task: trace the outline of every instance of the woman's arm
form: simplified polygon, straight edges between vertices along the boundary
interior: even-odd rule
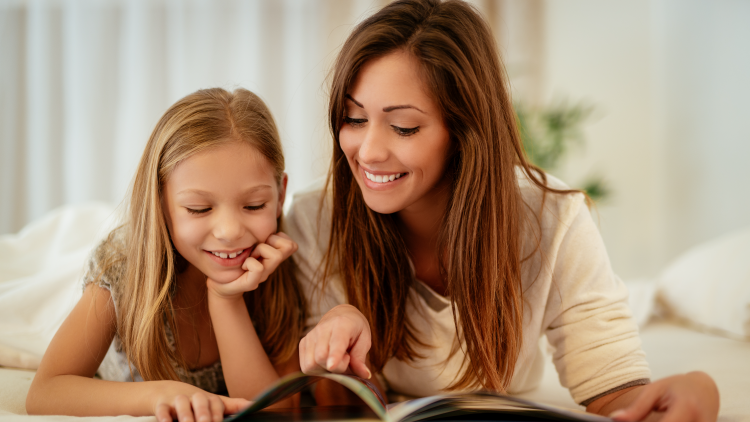
[[[238,411],[246,402],[223,400],[218,396],[206,393],[196,387],[176,381],[160,381],[136,383],[103,381],[93,378],[114,337],[116,329],[116,316],[109,291],[94,285],[89,285],[81,298],[55,335],[44,356],[30,388],[26,402],[28,414],[56,414],[81,416],[130,415],[138,416],[157,415],[161,421],[176,416],[182,421],[189,422],[204,416],[220,422],[225,409],[231,413]]]
[[[227,387],[231,397],[253,398],[284,375],[299,370],[298,352],[288,361],[274,367],[266,354],[250,318],[243,294],[257,289],[258,285],[266,280],[281,262],[297,250],[297,245],[285,233],[279,233],[270,236],[266,243],[257,245],[252,254],[245,262],[242,267],[246,272],[236,280],[224,284],[207,279],[209,312],[216,337]],[[298,406],[300,398],[296,395],[291,398],[277,402],[271,407],[287,407]]]
[[[659,380],[651,384],[632,387],[607,395],[596,400],[587,406],[587,411],[612,417],[618,421],[639,421],[643,420],[667,422],[678,421],[713,422],[717,420],[719,408],[719,394],[716,384],[710,376],[702,372],[691,372],[687,374],[673,376]]]
[[[325,314],[315,328],[308,333],[300,342],[300,366],[305,374],[315,374],[328,372],[350,374],[371,380],[380,392],[385,392],[377,378],[372,378],[367,355],[371,346],[371,333],[369,325],[365,317],[353,306],[346,304],[336,306]],[[320,380],[315,387],[315,397],[317,405],[341,405],[362,403],[360,399],[353,393],[339,384],[328,380]]]

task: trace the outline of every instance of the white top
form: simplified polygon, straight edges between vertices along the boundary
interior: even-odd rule
[[[562,385],[569,389],[575,402],[588,404],[593,399],[627,386],[647,383],[650,373],[635,324],[627,304],[627,288],[613,272],[602,240],[581,194],[547,194],[541,220],[541,252],[522,264],[522,282],[525,302],[522,345],[508,393],[515,394],[536,388],[541,380],[544,364],[541,339],[545,334],[553,348],[553,359]],[[388,360],[382,374],[390,391],[416,397],[438,394],[457,379],[464,354],[462,349],[449,358],[456,331],[449,298],[441,296],[418,281],[412,289],[412,299],[407,306],[407,314],[423,341],[434,347],[415,350],[426,358],[410,361]],[[306,328],[310,329],[335,305],[346,303],[345,291],[339,278],[330,280],[325,291],[315,284],[315,276],[327,247],[330,234],[330,210],[328,200],[321,211],[322,184],[295,194],[284,229],[300,246],[294,257],[299,269],[298,277],[311,309]],[[542,193],[519,172],[519,186],[529,213],[539,214]],[[524,238],[524,256],[531,250],[539,233],[538,226]],[[564,189],[568,187],[548,175],[548,186]]]

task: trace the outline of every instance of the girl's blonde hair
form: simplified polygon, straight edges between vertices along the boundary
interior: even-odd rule
[[[276,179],[281,187],[284,168],[282,146],[272,115],[262,100],[250,91],[238,89],[231,93],[219,88],[198,91],[185,97],[169,108],[159,121],[150,137],[140,161],[133,184],[126,223],[118,230],[125,230],[125,240],[120,251],[105,258],[101,273],[116,265],[124,265],[123,279],[119,284],[117,294],[117,330],[123,349],[131,363],[145,380],[179,379],[173,365],[187,366],[179,351],[170,349],[165,324],[177,335],[173,302],[177,274],[185,269],[186,263],[173,247],[162,207],[162,194],[165,183],[177,164],[195,154],[229,142],[246,142],[266,158],[274,170]],[[274,364],[289,360],[293,355],[302,332],[305,314],[305,302],[296,283],[294,261],[287,258],[257,290],[245,295],[248,310],[266,352]],[[277,228],[281,226],[280,216],[277,220]],[[114,231],[109,240],[115,237]]]

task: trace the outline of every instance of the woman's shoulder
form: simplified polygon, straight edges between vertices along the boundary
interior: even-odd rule
[[[538,222],[542,228],[567,228],[575,218],[583,211],[588,212],[586,197],[582,192],[559,193],[544,189],[534,182],[521,168],[517,168],[516,174],[524,213],[532,221]],[[565,183],[551,174],[543,173],[536,176],[537,180],[544,183],[547,188],[559,191],[568,191],[572,189]]]
[[[299,249],[304,251],[323,250],[327,248],[331,224],[331,217],[330,198],[325,188],[325,179],[320,179],[293,194],[292,203],[284,220],[282,230],[298,243]]]

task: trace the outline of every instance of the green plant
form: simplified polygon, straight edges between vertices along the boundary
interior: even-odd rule
[[[554,172],[564,156],[575,146],[582,147],[585,142],[583,131],[583,124],[590,119],[594,110],[593,106],[582,103],[571,104],[566,102],[559,102],[553,105],[537,108],[528,107],[522,104],[515,104],[515,109],[523,143],[529,161],[547,172]],[[600,175],[592,175],[587,177],[580,189],[587,193],[595,201],[599,201],[605,198],[610,194],[610,190]]]

